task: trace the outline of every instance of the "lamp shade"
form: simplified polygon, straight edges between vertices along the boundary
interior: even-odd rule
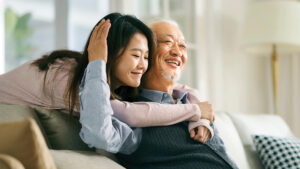
[[[276,44],[278,53],[283,53],[300,52],[300,1],[283,0],[281,1],[257,1],[250,4],[247,10],[244,27],[243,44],[247,52],[265,54],[270,54],[272,50],[272,45]]]

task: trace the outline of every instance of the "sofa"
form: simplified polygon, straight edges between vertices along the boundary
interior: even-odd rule
[[[50,151],[57,169],[121,169],[123,168],[117,161],[113,154],[101,150],[97,150],[90,148],[82,142],[78,134],[80,129],[80,125],[77,117],[72,117],[60,110],[48,110],[38,107],[32,107],[25,105],[2,105],[0,107],[0,123],[21,120],[25,118],[31,118],[35,120],[39,127]],[[282,118],[276,115],[264,114],[246,114],[222,112],[215,112],[215,124],[219,131],[219,133],[223,140],[229,156],[236,162],[240,169],[263,169],[263,166],[253,145],[251,135],[255,134],[270,135],[282,137],[286,137],[293,136],[292,132]]]

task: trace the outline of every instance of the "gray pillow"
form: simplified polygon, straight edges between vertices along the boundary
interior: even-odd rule
[[[93,148],[89,148],[81,139],[79,135],[80,129],[81,127],[79,122],[78,117],[73,116],[73,117],[69,116],[69,114],[64,113],[58,110],[47,110],[39,107],[35,107],[34,109],[37,114],[42,125],[45,131],[50,144],[52,149],[61,150],[73,150],[90,151],[94,151],[94,149]]]

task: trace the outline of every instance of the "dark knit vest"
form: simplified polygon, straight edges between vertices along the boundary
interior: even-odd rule
[[[117,154],[117,158],[123,166],[129,169],[233,169],[237,169],[236,165],[232,162],[226,153],[223,142],[216,132],[214,137],[204,144],[201,143],[190,138],[188,130],[187,122],[183,122],[170,126],[148,127],[143,128],[143,133],[141,142],[137,150],[133,153],[129,155]]]

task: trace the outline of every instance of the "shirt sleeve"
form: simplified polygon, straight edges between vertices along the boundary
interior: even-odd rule
[[[83,141],[91,147],[103,149],[109,152],[115,153],[119,152],[125,154],[130,154],[136,150],[141,140],[142,135],[141,128],[137,128],[133,129],[126,124],[113,117],[113,111],[111,107],[110,100],[110,90],[106,78],[106,65],[104,61],[100,60],[96,60],[88,64],[86,69],[79,89],[80,105],[80,122],[82,126],[80,133],[80,136]]]
[[[165,126],[175,124],[179,122],[186,121],[195,121],[195,122],[199,120],[201,116],[201,112],[199,106],[195,104],[176,104],[178,105],[170,104],[161,104],[153,102],[125,102],[117,100],[112,100],[111,103],[115,117],[126,123],[131,126],[136,127],[160,126]]]
[[[210,121],[206,119],[199,119],[198,121],[194,122],[189,122],[188,128],[189,130],[190,131],[196,127],[200,126],[204,126],[205,127],[209,130],[211,134],[211,138],[213,138],[214,134],[214,131],[210,124]]]

